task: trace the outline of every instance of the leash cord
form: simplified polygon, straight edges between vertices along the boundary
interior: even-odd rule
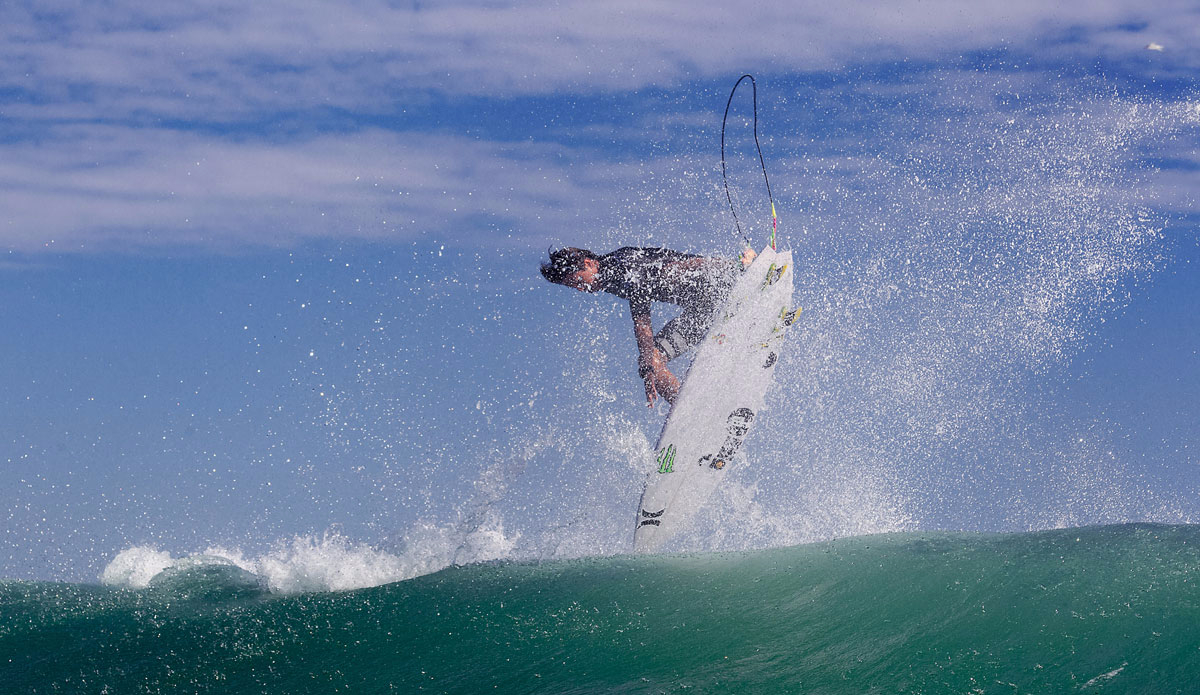
[[[729,96],[722,121],[721,134],[721,166],[724,186],[729,206],[734,218],[737,231],[741,234],[748,247],[750,244],[749,239],[742,231],[729,188],[725,160],[725,133],[727,120],[732,101],[738,87],[748,77],[752,86],[753,128],[753,135],[765,182],[771,207],[772,220],[771,243],[772,250],[776,248],[777,217],[772,194],[763,156],[757,133],[757,89],[756,82],[753,76],[745,73],[735,84]]]

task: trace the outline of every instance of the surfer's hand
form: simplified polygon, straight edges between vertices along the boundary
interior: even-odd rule
[[[744,269],[749,267],[757,256],[757,254],[751,247],[747,246],[741,251],[740,258],[743,268]]]
[[[638,367],[638,373],[643,379],[645,386],[648,407],[652,407],[658,394],[656,384],[656,375],[659,370],[665,368],[665,362],[656,348],[651,348],[639,354]]]
[[[648,406],[652,407],[657,396],[661,396],[669,402],[673,403],[680,386],[678,381],[667,368],[667,363],[662,354],[656,349],[644,351],[639,357],[639,374],[644,379]]]
[[[648,405],[652,407],[656,397],[660,396],[673,405],[680,386],[678,381],[665,366],[660,366],[646,374],[644,378]]]
[[[655,373],[655,386],[658,393],[671,404],[674,403],[680,387],[678,379],[664,366]]]
[[[648,407],[652,407],[657,396],[653,373],[647,373],[644,378],[646,396]]]

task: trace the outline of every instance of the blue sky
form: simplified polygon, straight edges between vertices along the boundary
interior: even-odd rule
[[[546,245],[666,245],[710,253],[735,252],[716,151],[727,89],[747,70],[759,77],[759,124],[785,237],[807,270],[797,289],[807,316],[782,364],[773,412],[748,443],[748,463],[686,548],[751,547],[865,532],[934,527],[997,530],[1134,520],[1195,521],[1199,428],[1195,220],[1200,12],[1188,3],[902,3],[825,5],[696,3],[325,3],[163,5],[119,3],[9,3],[0,13],[0,318],[5,359],[0,368],[0,577],[93,579],[116,552],[139,543],[184,553],[223,543],[253,552],[286,538],[335,530],[357,541],[403,547],[414,526],[494,530],[512,556],[621,552],[627,539],[621,515],[641,490],[640,454],[663,417],[641,406],[627,318],[617,303],[547,287],[535,273]],[[734,107],[729,153],[735,198],[759,236],[767,223],[744,101]]]

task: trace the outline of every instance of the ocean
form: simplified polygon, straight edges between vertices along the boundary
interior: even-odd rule
[[[1200,679],[1200,525],[1128,524],[1005,534],[934,532],[881,534],[754,551],[471,564],[370,588],[344,591],[278,592],[262,578],[220,558],[200,556],[173,563],[143,587],[19,581],[0,582],[0,680],[6,693],[413,693],[1191,693]]]

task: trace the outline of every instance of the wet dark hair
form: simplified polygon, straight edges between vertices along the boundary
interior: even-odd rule
[[[589,250],[571,247],[549,251],[550,262],[541,264],[540,270],[542,275],[549,281],[556,284],[562,284],[567,277],[582,269],[584,261],[588,259],[599,261],[599,256]]]

